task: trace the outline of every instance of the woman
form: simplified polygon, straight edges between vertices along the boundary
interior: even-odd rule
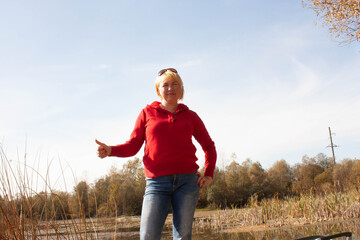
[[[191,239],[192,225],[195,209],[199,195],[199,189],[211,184],[216,161],[216,151],[214,143],[210,137],[202,121],[195,112],[191,111],[187,106],[177,102],[183,98],[184,90],[183,83],[176,69],[172,68],[160,70],[155,82],[156,92],[162,102],[154,102],[143,109],[138,117],[129,141],[121,145],[109,146],[96,140],[98,147],[98,154],[101,159],[108,156],[125,157],[133,156],[140,150],[145,140],[145,147],[143,160],[146,179],[146,187],[144,196],[141,216],[140,239],[145,240],[160,239],[163,227],[171,206],[173,211],[173,239]],[[196,163],[197,159],[195,154],[196,149],[192,142],[193,136],[200,144],[205,153],[205,169],[203,177],[197,171],[199,167]]]

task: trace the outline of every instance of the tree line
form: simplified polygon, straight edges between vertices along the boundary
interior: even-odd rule
[[[216,167],[212,184],[206,188],[201,190],[197,208],[239,208],[245,206],[251,198],[255,197],[259,200],[266,198],[281,198],[298,196],[302,194],[324,194],[336,191],[345,191],[354,187],[358,188],[360,181],[360,159],[345,159],[336,165],[332,165],[332,159],[320,153],[314,157],[304,156],[301,162],[291,167],[284,159],[276,162],[266,171],[260,163],[247,159],[241,163],[236,162],[236,155],[232,155],[231,162],[223,168]],[[112,167],[108,174],[98,179],[92,185],[83,180],[77,184],[71,193],[59,191],[41,192],[31,196],[22,196],[14,200],[18,213],[27,217],[41,220],[98,217],[113,217],[123,215],[137,215],[141,214],[142,200],[146,183],[142,163],[138,157],[130,160],[120,169]],[[1,204],[5,208],[7,203],[0,199]]]

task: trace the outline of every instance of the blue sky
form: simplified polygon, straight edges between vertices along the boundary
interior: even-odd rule
[[[14,160],[11,164],[24,163],[25,151],[27,164],[35,168],[45,177],[48,168],[50,183],[54,188],[63,188],[64,181],[59,181],[63,176],[70,187],[75,181],[85,180],[92,182],[108,173],[111,166],[121,167],[127,159],[110,158],[101,160],[96,156],[95,137],[111,145],[122,143],[128,139],[140,109],[157,99],[153,84],[158,70],[167,67],[175,67],[183,78],[185,89],[184,103],[199,114],[205,123],[217,147],[220,168],[229,163],[231,154],[236,153],[238,163],[248,158],[260,162],[266,170],[279,160],[284,159],[291,165],[299,163],[304,155],[314,156],[320,152],[330,156],[328,126],[335,134],[332,139],[339,147],[335,149],[337,160],[348,158],[360,158],[360,67],[360,43],[343,46],[331,39],[326,28],[319,24],[313,24],[318,19],[311,10],[303,7],[301,1],[263,1],[237,0],[207,1],[203,0],[189,1],[9,1],[0,0],[0,141],[8,159]],[[199,164],[203,164],[203,151],[198,147]],[[142,149],[137,156],[142,158]]]

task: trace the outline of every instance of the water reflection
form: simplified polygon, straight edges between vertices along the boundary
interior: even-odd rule
[[[218,232],[212,229],[198,230],[193,233],[193,240],[269,240],[293,240],[299,238],[316,235],[330,235],[342,232],[352,232],[352,240],[360,240],[360,219],[353,219],[355,220],[338,221],[314,224],[302,226],[297,226],[274,228],[269,228],[265,230],[257,231],[239,232]],[[116,231],[114,231],[114,221],[106,220],[108,221],[99,220],[98,230],[96,232],[87,232],[89,239],[101,239],[108,240],[121,239],[134,240],[139,239],[139,219],[135,217],[128,217],[120,220],[125,222],[123,222],[116,224]],[[168,222],[165,226],[161,240],[172,240],[172,229],[171,222]],[[43,238],[39,237],[38,239],[58,239],[58,237],[54,238],[44,235]],[[74,234],[70,239],[79,239]],[[342,240],[346,238],[338,238]],[[124,224],[126,221],[129,224]]]
[[[302,226],[298,226],[275,228],[268,229],[264,231],[235,232],[231,233],[218,233],[212,230],[207,230],[200,232],[195,232],[192,239],[195,240],[269,240],[267,239],[276,240],[292,240],[308,236],[317,235],[329,235],[338,233],[343,232],[352,232],[352,240],[360,240],[360,219],[355,219],[353,220],[341,221],[322,223],[308,225]],[[162,240],[172,240],[172,232],[171,227],[167,226],[164,230],[162,236]],[[138,239],[139,236],[136,234],[131,236],[116,238],[117,239]],[[341,239],[346,239],[344,238],[338,238]]]

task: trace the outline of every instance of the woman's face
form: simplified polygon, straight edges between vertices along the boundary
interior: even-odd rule
[[[159,92],[163,101],[165,101],[169,103],[177,103],[178,99],[179,100],[181,93],[181,86],[176,80],[168,79],[164,79],[160,84],[159,88]]]

